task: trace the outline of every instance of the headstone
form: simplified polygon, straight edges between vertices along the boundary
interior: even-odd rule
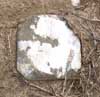
[[[21,75],[23,75],[26,79],[33,80],[40,80],[57,79],[61,79],[65,77],[68,71],[73,70],[76,72],[81,68],[81,49],[80,42],[78,38],[74,33],[73,31],[69,26],[67,21],[64,17],[55,15],[37,15],[29,18],[23,23],[18,26],[17,39],[17,69]]]

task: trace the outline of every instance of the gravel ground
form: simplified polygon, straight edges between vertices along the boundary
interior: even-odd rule
[[[77,8],[72,7],[70,0],[8,0],[0,0],[0,97],[100,97],[100,67],[100,14],[100,1],[98,0],[81,0],[81,5]],[[42,81],[28,81],[26,80],[17,72],[16,67],[16,36],[18,24],[24,22],[27,17],[37,14],[46,14],[44,13],[58,14],[63,15],[68,21],[71,27],[76,33],[80,40],[82,45],[82,67],[80,71],[76,74],[72,76],[67,79],[63,80]]]

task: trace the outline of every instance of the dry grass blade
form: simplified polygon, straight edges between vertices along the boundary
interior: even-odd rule
[[[26,80],[24,81],[30,86],[38,89],[39,90],[44,92],[52,96],[53,96],[53,93],[52,93],[46,89],[39,86],[33,83],[29,82]]]
[[[65,81],[64,79],[63,87],[61,95],[64,95],[66,89],[67,77],[65,75]]]
[[[52,93],[53,93],[55,97],[59,97],[59,96],[51,85],[49,83],[49,86],[52,91]]]
[[[64,80],[62,93],[60,94],[64,95],[65,93],[67,80],[67,72],[70,66],[71,62],[73,58],[73,50],[70,50],[70,53],[68,59],[68,63],[67,61],[68,66],[66,68],[65,79]]]
[[[65,96],[63,97],[68,97],[69,94],[73,86],[74,82],[73,81],[69,88],[65,94]]]
[[[9,52],[11,55],[11,44],[10,37],[11,39],[11,34],[12,33],[8,34],[8,44]]]
[[[72,12],[70,11],[69,13],[77,17],[87,21],[98,22],[100,22],[100,19],[94,18],[95,19],[91,19],[81,16],[78,14],[74,12]]]
[[[89,53],[86,58],[86,62],[90,57],[93,52],[94,52],[95,48],[93,48]]]

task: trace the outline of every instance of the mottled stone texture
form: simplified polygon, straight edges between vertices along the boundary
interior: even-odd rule
[[[65,20],[63,16],[50,15],[41,15],[33,16],[27,19],[25,22],[18,26],[17,39],[17,69],[26,79],[37,80],[56,79],[56,78],[61,79],[65,77],[63,76],[67,76],[67,73],[71,70],[77,71],[81,66],[81,49],[80,42],[78,38],[70,27],[66,19]]]

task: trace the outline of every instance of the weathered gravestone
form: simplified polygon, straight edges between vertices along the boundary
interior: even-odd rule
[[[62,16],[50,15],[40,15],[36,16],[33,16],[27,19],[23,24],[19,25],[17,35],[17,69],[26,79],[35,80],[42,80],[53,79],[58,78],[58,79],[62,78],[71,70],[77,71],[81,66],[81,52],[80,48],[81,48],[79,39],[78,38],[70,28],[66,20]]]

